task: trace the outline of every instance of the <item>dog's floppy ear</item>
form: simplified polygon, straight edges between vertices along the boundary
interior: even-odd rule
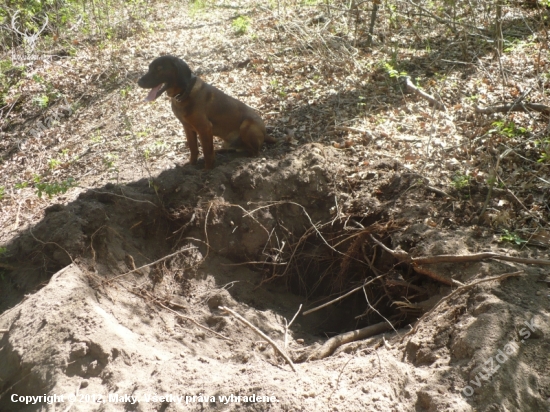
[[[174,57],[172,61],[176,68],[177,72],[177,80],[180,86],[186,91],[192,79],[192,73],[188,65],[182,60]]]

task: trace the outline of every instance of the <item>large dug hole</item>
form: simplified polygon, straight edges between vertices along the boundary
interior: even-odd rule
[[[218,270],[210,264],[209,256],[218,256],[230,260],[223,266],[235,268],[246,267],[255,271],[254,288],[246,291],[251,298],[261,289],[283,290],[300,297],[305,310],[340,295],[369,280],[381,277],[368,285],[363,292],[355,294],[310,316],[310,320],[301,323],[311,325],[306,331],[324,337],[387,320],[399,328],[416,319],[426,308],[415,304],[429,300],[433,306],[432,294],[439,296],[439,285],[411,271],[407,265],[397,265],[396,259],[375,244],[371,236],[384,241],[392,248],[392,233],[402,230],[391,216],[400,194],[407,191],[417,178],[413,175],[403,175],[398,164],[390,162],[377,163],[360,184],[361,199],[350,188],[351,180],[347,179],[348,168],[337,151],[318,145],[309,145],[280,160],[242,161],[225,165],[205,179],[205,173],[190,168],[162,173],[156,181],[167,213],[171,251],[195,246],[213,274]],[[229,289],[238,294],[240,287]]]

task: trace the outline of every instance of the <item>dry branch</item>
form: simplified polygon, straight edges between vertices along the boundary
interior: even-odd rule
[[[404,82],[407,89],[412,92],[418,95],[429,102],[433,105],[439,110],[446,111],[446,108],[444,104],[436,99],[432,96],[425,92],[420,89],[413,84],[409,76],[400,76],[399,80]]]
[[[275,351],[279,353],[287,362],[295,373],[297,371],[292,361],[288,355],[276,345],[274,341],[252,324],[243,317],[234,311],[228,308],[223,306],[219,306],[219,309],[228,313],[250,328],[256,333],[272,345]]]
[[[7,329],[0,329],[0,333],[7,333],[10,331]]]
[[[550,107],[542,104],[526,103],[515,103],[498,106],[491,106],[483,108],[477,106],[474,110],[478,113],[488,114],[499,113],[506,113],[515,111],[518,112],[527,112],[534,111],[549,115],[550,115]]]
[[[427,190],[445,197],[452,198],[454,199],[454,196],[451,195],[444,191],[432,186],[428,185],[426,185],[425,188]]]
[[[300,312],[302,308],[303,305],[301,303],[297,311],[289,323],[287,321],[285,317],[284,321],[285,319],[285,327],[284,344],[285,350],[288,346],[288,329],[293,323]]]
[[[363,339],[391,330],[392,326],[385,322],[381,322],[364,328],[344,333],[331,338],[325,342],[322,346],[316,349],[306,360],[319,360],[330,356],[336,349],[344,344],[358,340]]]
[[[403,262],[413,264],[413,266],[426,264],[449,263],[456,263],[480,261],[487,259],[491,259],[514,262],[517,263],[541,265],[550,265],[550,260],[544,259],[537,259],[514,257],[491,252],[486,252],[469,255],[441,255],[418,257],[412,257],[406,252],[392,250],[371,235],[370,236],[376,243],[393,256]]]

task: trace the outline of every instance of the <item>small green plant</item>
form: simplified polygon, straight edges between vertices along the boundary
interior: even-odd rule
[[[59,160],[55,159],[51,158],[53,159],[49,159],[48,164],[49,169],[52,170],[56,169],[61,163]]]
[[[471,178],[470,176],[462,174],[463,173],[458,173],[453,176],[452,181],[453,186],[458,190],[461,190],[469,186]]]
[[[97,144],[102,142],[103,140],[100,130],[97,130],[95,134],[94,133],[90,139],[92,143]]]
[[[517,125],[512,121],[506,121],[500,120],[492,123],[493,129],[488,133],[498,133],[508,138],[511,138],[519,136],[524,135],[529,131],[528,129]]]
[[[270,79],[270,84],[273,90],[279,94],[279,96],[283,97],[283,98],[287,96],[288,93],[286,91],[283,87],[284,86],[280,85],[277,79],[272,79],[271,81]]]
[[[535,146],[539,146],[541,147],[540,158],[536,161],[539,163],[550,163],[550,137],[544,139],[535,141]]]
[[[234,32],[238,35],[242,35],[247,33],[250,27],[250,18],[247,16],[240,16],[238,17],[232,21],[232,25]]]
[[[13,67],[13,63],[10,58],[5,60],[0,60],[0,72],[5,72],[9,70]]]
[[[402,76],[406,76],[408,74],[405,72],[399,72],[398,70],[394,69],[392,65],[390,63],[386,62],[384,64],[384,68],[388,74],[391,78],[397,78]]]
[[[44,83],[45,81],[43,77],[37,74],[34,74],[32,78],[35,82],[40,83]]]
[[[28,182],[21,182],[23,183],[18,183],[13,186],[17,189],[23,189],[27,187],[28,186]]]
[[[5,247],[0,247],[0,258],[3,255],[7,252],[7,248]]]
[[[43,109],[48,107],[49,102],[49,98],[47,95],[43,94],[41,95],[35,96],[33,99],[33,103],[39,107]]]
[[[191,17],[193,17],[197,14],[205,10],[207,6],[207,0],[195,0],[191,2],[190,1],[189,9],[189,13]]]
[[[147,137],[151,131],[152,130],[148,128],[142,131],[138,131],[136,134],[136,136],[140,138]]]
[[[392,27],[396,27],[397,19],[396,9],[397,9],[395,5],[391,4],[388,4],[388,8],[390,16],[389,15],[389,20],[390,24]]]
[[[517,245],[521,245],[527,243],[527,241],[521,238],[517,233],[508,231],[509,230],[503,229],[503,233],[500,238],[498,242],[507,242],[514,243]]]
[[[55,182],[51,183],[41,182],[41,176],[35,176],[34,180],[35,184],[34,185],[37,190],[37,194],[40,199],[43,193],[47,194],[49,198],[60,193],[66,193],[69,188],[76,186],[75,180],[71,177],[61,182]]]
[[[5,188],[4,186],[0,186],[0,201],[4,196],[5,192]]]
[[[165,142],[161,141],[155,141],[154,143],[147,146],[144,151],[144,156],[147,161],[151,156],[158,156],[165,152],[167,150],[168,146]]]
[[[103,162],[107,168],[108,169],[110,169],[115,168],[115,164],[117,159],[118,159],[118,155],[109,153],[103,158]]]
[[[126,86],[120,90],[121,95],[123,98],[127,98],[131,89],[131,87],[130,86]]]

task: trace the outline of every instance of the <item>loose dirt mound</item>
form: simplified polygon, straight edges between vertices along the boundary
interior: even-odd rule
[[[263,338],[218,308],[225,305],[243,316],[278,344],[297,362],[303,362],[328,337],[386,319],[398,328],[412,321],[450,291],[450,287],[420,275],[376,245],[370,235],[382,240],[391,248],[415,254],[469,253],[491,245],[484,233],[459,232],[452,222],[436,230],[423,218],[429,208],[443,209],[445,202],[396,162],[375,162],[351,188],[348,178],[351,166],[340,151],[311,143],[291,152],[262,159],[235,158],[208,172],[189,166],[165,171],[151,181],[143,180],[124,186],[111,185],[83,193],[73,203],[51,206],[40,223],[10,243],[3,267],[10,267],[1,284],[3,311],[0,327],[8,329],[0,343],[0,409],[8,411],[37,411],[43,403],[28,405],[12,402],[21,396],[66,395],[59,409],[69,406],[68,394],[78,395],[70,410],[395,410],[399,411],[544,410],[550,397],[549,328],[548,296],[537,289],[536,280],[545,280],[543,271],[527,270],[532,276],[485,283],[452,296],[421,321],[414,333],[406,337],[407,329],[344,345],[328,358],[296,364],[296,374]],[[434,273],[463,282],[485,275],[517,271],[513,263],[477,263],[429,266]],[[299,316],[286,335],[285,327],[302,302],[312,308],[320,298],[339,295],[381,272],[386,275],[358,293],[307,316]]]

